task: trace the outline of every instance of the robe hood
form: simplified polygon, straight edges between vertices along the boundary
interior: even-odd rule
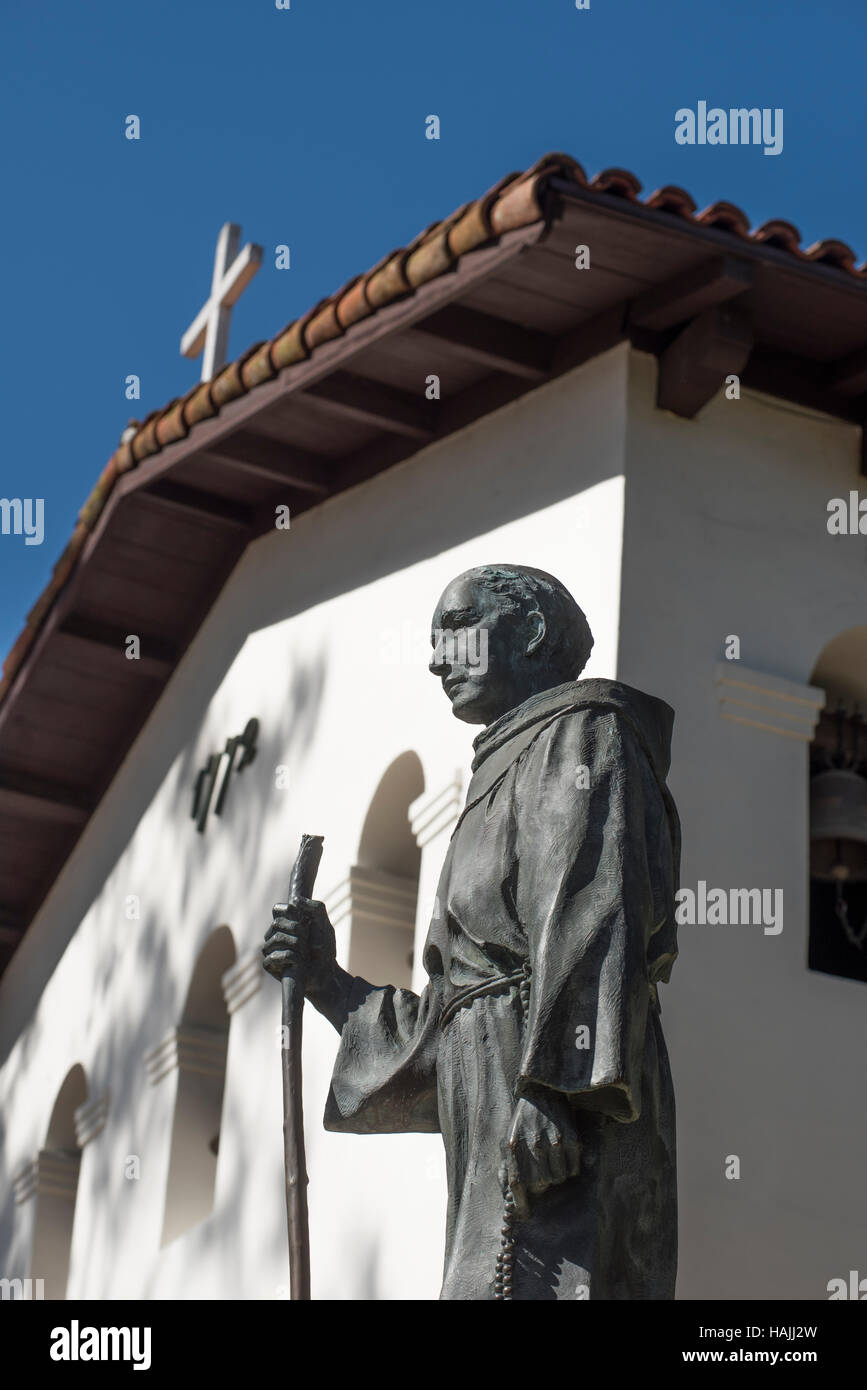
[[[660,782],[664,782],[670,766],[670,751],[674,712],[668,704],[658,698],[616,681],[604,679],[578,679],[537,694],[489,725],[475,738],[472,768],[474,774],[490,756],[520,734],[526,735],[532,730],[569,711],[592,707],[618,711],[635,727]]]

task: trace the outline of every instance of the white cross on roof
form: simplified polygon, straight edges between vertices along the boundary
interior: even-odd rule
[[[227,222],[222,228],[218,238],[210,296],[181,340],[181,355],[193,358],[203,351],[201,381],[208,381],[226,365],[231,308],[259,269],[263,255],[261,246],[248,243],[239,254],[241,229],[239,225]]]

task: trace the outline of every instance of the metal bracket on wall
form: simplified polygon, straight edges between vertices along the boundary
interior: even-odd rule
[[[248,721],[243,734],[227,738],[223,752],[209,755],[207,762],[198,773],[196,778],[191,816],[196,822],[197,831],[203,834],[216,788],[216,799],[213,805],[214,814],[222,815],[232,771],[240,772],[254,760],[259,727],[259,719],[253,718]]]

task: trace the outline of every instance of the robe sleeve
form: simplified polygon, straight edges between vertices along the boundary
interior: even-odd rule
[[[616,712],[589,709],[571,713],[553,721],[521,758],[515,781],[516,846],[518,857],[518,910],[527,934],[531,971],[530,1005],[516,1093],[532,1097],[539,1086],[567,1094],[573,1103],[627,1122],[639,1118],[645,1033],[652,990],[647,958],[648,944],[666,910],[653,890],[660,873],[649,867],[649,856],[671,854],[662,794],[645,755],[627,721]]]
[[[378,988],[357,977],[351,989],[348,1020],[344,1025],[325,1110],[324,1129],[347,1133],[439,1132],[436,1069],[439,1028],[439,1010],[433,988],[428,984],[421,996],[393,986]]]

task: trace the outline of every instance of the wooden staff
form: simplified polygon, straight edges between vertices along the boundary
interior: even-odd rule
[[[282,998],[282,1056],[284,1163],[290,1269],[290,1300],[310,1300],[310,1258],[306,1163],[303,1120],[302,1081],[302,1030],[304,995],[304,980],[300,969],[289,969],[281,976]],[[289,905],[298,898],[311,898],[322,853],[323,837],[304,834],[291,875],[287,898]]]

